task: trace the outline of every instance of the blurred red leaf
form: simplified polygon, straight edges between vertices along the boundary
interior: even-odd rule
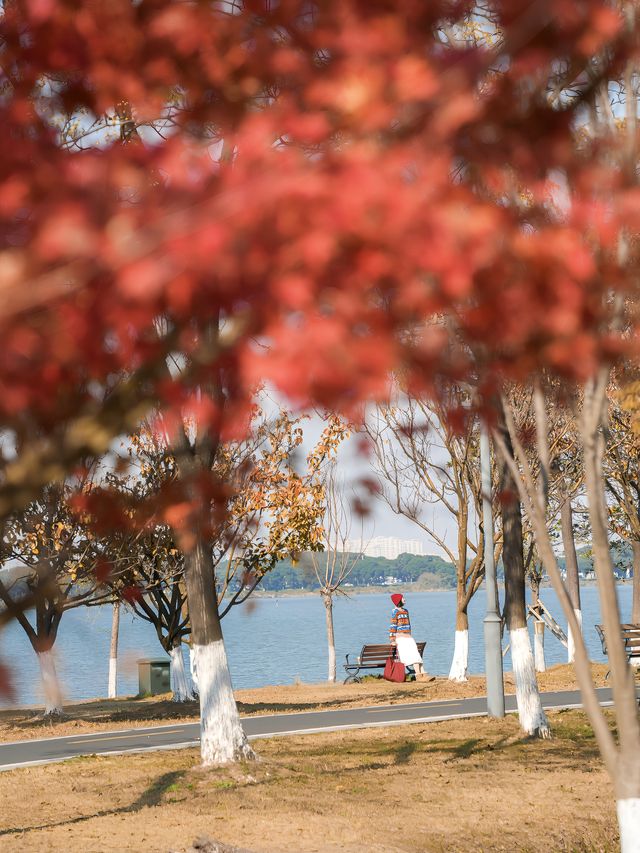
[[[125,586],[122,590],[122,596],[125,601],[130,604],[135,604],[142,600],[143,592],[141,588],[137,586]]]
[[[0,696],[8,701],[13,701],[16,695],[11,670],[4,664],[0,661]]]

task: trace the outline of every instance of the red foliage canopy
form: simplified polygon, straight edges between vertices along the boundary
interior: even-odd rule
[[[2,278],[0,422],[9,428],[54,436],[62,425],[102,405],[124,371],[139,391],[120,400],[106,431],[116,434],[136,401],[160,400],[166,409],[182,405],[205,378],[224,371],[228,418],[239,418],[257,379],[270,379],[293,399],[348,409],[383,392],[389,371],[403,369],[412,388],[429,392],[436,378],[467,373],[471,356],[486,382],[498,372],[520,377],[541,365],[579,377],[623,345],[610,331],[611,291],[631,292],[635,277],[633,238],[621,263],[619,232],[633,233],[640,217],[635,175],[624,156],[627,135],[587,129],[595,97],[620,77],[635,48],[636,31],[603,0],[495,0],[488,9],[463,0],[296,0],[231,2],[144,0],[10,0],[0,21],[2,88],[0,103],[0,274]],[[192,368],[178,377],[167,372],[163,356],[175,350],[187,354]],[[223,334],[212,343],[208,331],[222,322]]]

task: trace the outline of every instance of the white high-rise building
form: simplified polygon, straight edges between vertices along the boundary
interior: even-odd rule
[[[394,537],[383,537],[379,536],[369,540],[348,540],[345,544],[345,550],[354,553],[360,553],[367,556],[376,557],[383,557],[392,560],[397,558],[400,554],[404,553],[423,556],[427,555],[424,545],[421,541],[415,539],[405,540]]]

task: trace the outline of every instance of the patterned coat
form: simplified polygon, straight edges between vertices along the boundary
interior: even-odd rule
[[[389,630],[389,636],[391,644],[395,643],[396,635],[405,636],[411,636],[411,625],[408,610],[403,607],[395,607],[392,612]]]

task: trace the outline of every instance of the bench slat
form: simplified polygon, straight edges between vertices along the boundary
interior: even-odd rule
[[[630,661],[640,656],[640,625],[629,623],[625,623],[621,625],[620,636],[623,642],[628,661]],[[603,653],[608,655],[605,633],[603,625],[596,625],[595,627],[601,642]]]

